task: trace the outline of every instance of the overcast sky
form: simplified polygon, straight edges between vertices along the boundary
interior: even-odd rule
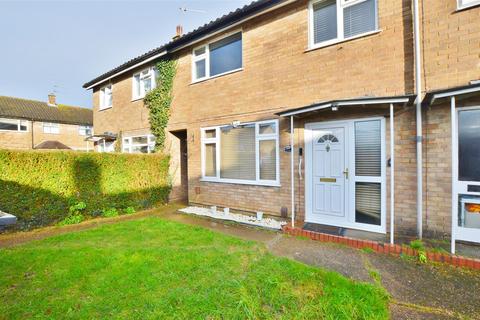
[[[182,24],[186,32],[250,2],[250,0],[138,1],[8,1],[0,0],[0,95],[13,96],[45,101],[49,92],[56,90],[58,103],[91,107],[91,92],[81,88],[84,83],[130,59],[168,42],[174,34],[176,25]],[[193,12],[181,13],[179,7],[206,12]]]

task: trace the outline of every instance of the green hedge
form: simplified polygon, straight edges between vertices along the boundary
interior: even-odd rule
[[[129,207],[140,209],[152,207],[166,202],[170,191],[170,180],[168,174],[169,157],[160,154],[146,155],[91,153],[69,152],[9,151],[0,149],[0,210],[16,215],[19,220],[15,228],[24,230],[59,222],[67,216],[69,207],[81,201],[87,204],[84,214],[88,216],[99,216],[103,209],[116,208],[122,210]]]

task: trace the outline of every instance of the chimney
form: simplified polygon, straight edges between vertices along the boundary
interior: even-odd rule
[[[57,106],[56,101],[56,95],[54,93],[50,93],[48,96],[48,105],[54,107],[56,107]]]
[[[173,40],[176,40],[180,38],[183,34],[183,29],[182,25],[177,25],[176,30],[176,34],[173,38]]]

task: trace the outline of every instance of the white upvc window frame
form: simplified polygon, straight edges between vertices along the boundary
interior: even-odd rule
[[[78,127],[78,131],[80,136],[89,136],[93,134],[93,127],[88,125],[79,125]],[[87,134],[88,129],[90,132],[90,134]]]
[[[192,83],[195,83],[210,79],[216,78],[225,75],[243,70],[244,65],[243,46],[243,29],[239,29],[229,33],[213,39],[207,43],[193,48],[191,53],[192,57],[191,75]],[[241,67],[218,74],[210,76],[210,44],[217,42],[234,35],[240,33],[241,35],[242,43],[241,47],[242,63]],[[205,60],[205,76],[200,78],[196,78],[196,62],[201,60]],[[205,48],[205,52],[203,54],[196,56],[195,51],[203,48]]]
[[[155,139],[153,135],[151,134],[148,134],[144,135],[138,135],[126,137],[123,137],[121,142],[122,144],[122,153],[134,153],[133,151],[132,151],[134,147],[139,147],[146,146],[148,150],[147,154],[153,153],[155,148]],[[139,137],[147,137],[147,143],[140,144],[138,143],[133,143],[133,138],[137,138]],[[141,153],[136,153],[137,154],[143,154]],[[128,141],[127,143],[125,142]]]
[[[457,0],[457,9],[460,9],[458,10],[469,8],[475,6],[480,5],[480,0]]]
[[[15,119],[4,118],[0,118],[0,121],[3,121],[7,123],[15,124],[16,121],[17,126],[17,130],[12,130],[0,129],[0,132],[28,132],[29,130],[28,122],[27,120]],[[26,128],[25,130],[21,130],[22,123]]]
[[[100,89],[100,93],[99,99],[100,101],[99,106],[99,110],[103,110],[107,109],[112,108],[113,104],[113,86],[111,83],[104,86]],[[110,101],[109,102],[111,103],[107,103],[108,100],[106,100],[106,95],[107,89],[111,97]]]
[[[279,123],[278,119],[272,119],[263,121],[242,123],[239,125],[255,125],[255,172],[256,180],[246,180],[221,178],[221,140],[220,138],[221,128],[231,126],[229,125],[225,125],[201,128],[201,168],[202,176],[201,181],[212,182],[237,184],[254,185],[265,186],[280,187],[280,145],[279,141],[280,134]],[[260,153],[259,147],[260,141],[264,141],[267,140],[275,140],[276,150],[276,180],[260,180]],[[216,144],[216,177],[205,176],[206,155],[205,148],[207,144]],[[265,134],[260,134],[259,129],[261,124],[275,123],[275,133]],[[205,136],[205,132],[210,130],[215,130],[215,138],[208,138]]]
[[[144,83],[143,80],[147,78],[151,79],[151,90],[156,89],[156,78],[157,74],[156,69],[153,65],[149,67],[144,69],[138,72],[135,72],[132,77],[132,101],[136,100],[143,99],[149,91],[145,91]],[[137,92],[137,81],[139,86],[139,92]],[[138,76],[138,81],[137,79]]]
[[[378,0],[374,0],[375,2],[375,26],[374,30],[370,31],[350,37],[345,38],[344,35],[344,20],[343,22],[344,9],[350,6],[358,4],[368,0],[336,0],[337,12],[337,38],[332,39],[317,43],[313,42],[315,41],[313,17],[313,8],[314,4],[327,0],[310,0],[308,8],[308,49],[310,50],[332,45],[338,43],[363,37],[372,34],[378,33],[379,31],[378,4]]]
[[[58,123],[47,122],[43,122],[42,126],[43,128],[43,133],[46,134],[60,134],[60,124]],[[51,130],[54,129],[56,130]]]

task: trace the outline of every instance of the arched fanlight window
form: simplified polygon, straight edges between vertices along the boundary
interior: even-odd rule
[[[332,143],[338,143],[339,141],[334,135],[330,134],[324,134],[318,141],[318,143],[324,143],[328,141]]]

